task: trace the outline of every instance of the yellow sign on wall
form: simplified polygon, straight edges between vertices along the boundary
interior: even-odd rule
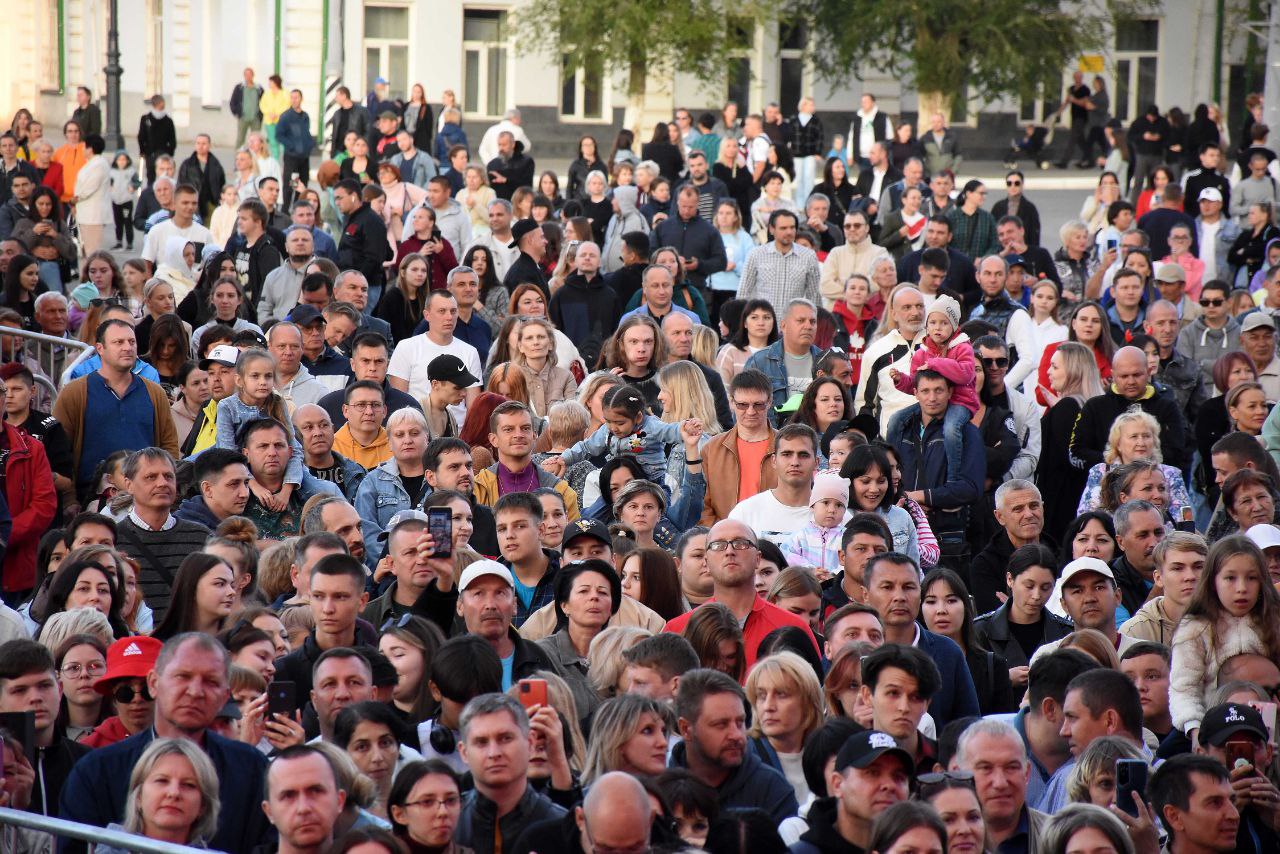
[[[1079,60],[1079,70],[1086,73],[1102,73],[1105,68],[1104,56],[1092,54],[1090,55],[1082,55]]]

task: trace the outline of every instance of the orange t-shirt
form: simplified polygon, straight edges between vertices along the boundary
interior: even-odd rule
[[[768,450],[768,438],[757,441],[745,441],[739,438],[736,443],[740,469],[739,480],[738,502],[758,494],[760,487],[760,474],[762,462]]]

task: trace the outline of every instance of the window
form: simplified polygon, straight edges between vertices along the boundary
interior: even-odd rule
[[[1115,116],[1122,121],[1131,121],[1143,112],[1147,105],[1158,102],[1157,88],[1159,65],[1160,22],[1156,20],[1136,20],[1118,22],[1115,38],[1115,94],[1113,108]]]
[[[508,39],[507,16],[505,12],[493,10],[465,10],[463,34],[464,68],[464,82],[463,109],[464,113],[496,117],[502,115],[507,105],[506,87],[508,60]]]
[[[36,21],[39,49],[35,52],[38,57],[38,66],[41,89],[58,90],[62,89],[64,48],[62,41],[63,23],[63,5],[55,0],[41,0]]]
[[[791,115],[797,110],[799,101],[804,92],[804,73],[805,67],[804,54],[807,43],[807,27],[804,21],[782,22],[779,26],[779,85],[778,100],[784,115]]]
[[[154,93],[164,93],[164,48],[171,40],[166,31],[166,23],[164,16],[163,0],[148,0],[148,16],[149,26],[146,30],[147,34],[146,93],[148,98]],[[172,110],[172,104],[166,104]]]
[[[408,7],[398,6],[366,6],[364,12],[365,76],[365,91],[373,91],[375,80],[380,77],[386,79],[390,85],[389,94],[391,98],[407,99],[409,84],[409,50],[410,16]]]
[[[738,56],[729,58],[726,100],[737,102],[739,117],[745,117],[750,111],[753,74],[751,57],[754,53],[755,37],[755,26],[753,20],[742,18],[731,18],[727,26],[727,36],[731,43],[740,47],[741,52]]]
[[[561,95],[560,114],[564,118],[588,121],[605,120],[606,114],[607,80],[604,73],[602,61],[594,60],[582,67],[572,67],[567,56],[562,62],[561,77]]]

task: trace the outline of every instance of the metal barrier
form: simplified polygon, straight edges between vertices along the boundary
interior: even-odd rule
[[[112,847],[142,854],[213,854],[209,850],[159,841],[129,833],[8,808],[0,808],[0,828],[11,826],[42,832],[53,836],[80,840],[95,845],[108,845]]]
[[[55,370],[54,347],[68,348],[69,352],[63,362],[63,369],[74,361],[84,351],[93,349],[92,345],[84,343],[76,339],[67,339],[27,330],[7,327],[3,329],[3,335],[22,338],[36,343],[34,357],[44,374],[53,381],[49,383],[37,375],[36,382],[49,390],[51,396],[56,395],[61,371]]]

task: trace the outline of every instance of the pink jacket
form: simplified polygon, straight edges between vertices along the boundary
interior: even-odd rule
[[[909,394],[913,392],[913,376],[922,367],[937,372],[950,380],[953,386],[952,403],[963,406],[973,412],[978,411],[979,403],[976,391],[976,382],[973,349],[966,334],[961,333],[950,341],[946,350],[941,353],[935,352],[933,342],[926,337],[923,343],[912,355],[909,372],[900,376],[895,384],[899,391]]]

